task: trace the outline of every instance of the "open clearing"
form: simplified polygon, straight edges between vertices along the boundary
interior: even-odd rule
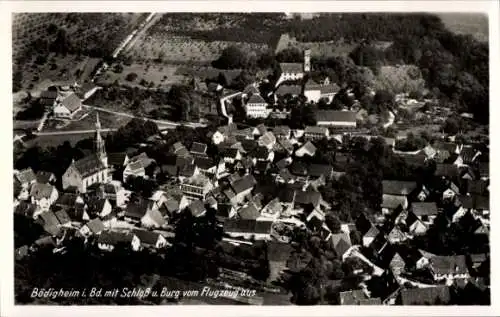
[[[169,88],[172,84],[181,82],[185,78],[176,74],[178,66],[174,65],[167,65],[151,63],[133,63],[131,66],[123,65],[123,71],[119,73],[114,72],[112,67],[101,76],[100,76],[96,82],[97,84],[106,85],[110,85],[116,81],[121,85],[125,85],[133,87],[146,88],[144,87],[159,88]],[[126,76],[131,73],[134,73],[138,75],[136,79],[132,81],[126,80]],[[148,83],[152,82],[154,86],[141,85],[142,79]]]
[[[398,66],[382,66],[378,75],[374,77],[374,89],[379,90],[386,90],[397,93],[412,91],[419,91],[423,90],[425,86],[425,82],[418,67],[411,65],[400,65]]]
[[[79,141],[90,138],[94,138],[94,132],[90,133],[68,134],[67,135],[63,134],[59,135],[46,135],[38,136],[24,143],[27,148],[35,146],[44,147],[56,147],[62,144],[67,140],[73,146]],[[104,138],[107,133],[103,131],[102,135]]]
[[[72,121],[65,125],[64,121],[52,118],[47,120],[44,128],[42,132],[61,131],[71,131],[84,130],[95,129],[96,115],[99,111],[99,118],[101,125],[102,129],[107,129],[118,128],[126,124],[130,121],[130,118],[116,115],[105,112],[95,110],[83,109],[87,113],[85,117],[78,121]],[[56,127],[59,125],[63,126],[59,128]]]
[[[488,16],[484,14],[472,13],[436,13],[436,15],[440,17],[442,21],[449,30],[458,34],[470,34],[479,41],[486,42],[488,41]]]

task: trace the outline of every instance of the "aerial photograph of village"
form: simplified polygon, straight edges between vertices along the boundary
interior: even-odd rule
[[[490,305],[489,58],[488,15],[468,13],[353,13],[217,12],[91,13],[78,12],[38,13],[12,13],[12,29],[14,296],[16,305]]]

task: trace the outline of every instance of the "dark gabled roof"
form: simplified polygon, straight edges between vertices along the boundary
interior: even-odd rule
[[[477,152],[472,146],[464,146],[460,152],[459,156],[462,157],[463,161],[464,164],[468,164],[471,163]]]
[[[440,177],[443,176],[452,179],[458,177],[459,171],[456,165],[452,164],[445,164],[437,163],[436,166],[435,175]]]
[[[245,140],[240,141],[241,145],[246,152],[250,152],[255,149],[255,148],[259,146],[258,142],[255,140],[251,140],[245,139]]]
[[[253,85],[255,84],[250,84],[248,85],[244,88],[243,93],[248,94],[257,94],[259,93],[258,89]]]
[[[45,90],[40,94],[40,98],[43,99],[51,99],[55,100],[58,96],[58,91],[56,90]]]
[[[98,243],[113,245],[115,245],[119,243],[131,243],[134,236],[134,234],[126,232],[109,231],[105,231],[100,234],[98,239]]]
[[[141,200],[141,201],[133,203],[129,203],[127,206],[125,213],[125,217],[128,217],[136,219],[140,219],[145,215],[147,211],[149,206],[149,202],[146,200]]]
[[[233,207],[231,204],[226,203],[222,203],[217,205],[216,217],[220,219],[224,219],[229,218],[231,211]]]
[[[458,197],[459,201],[463,207],[463,208],[468,209],[489,210],[489,196],[471,195],[472,196],[466,195],[462,195]]]
[[[61,104],[69,110],[71,111],[69,112],[73,112],[82,106],[80,98],[74,93],[73,93],[71,94],[62,100]]]
[[[295,190],[295,204],[302,204],[302,205],[306,204],[310,204],[314,206],[318,206],[320,203],[322,198],[321,193],[314,191],[310,190],[306,191],[301,191],[297,190],[296,192]]]
[[[239,210],[238,209],[238,214],[241,219],[248,220],[254,220],[260,217],[260,213],[255,204],[252,203],[247,206],[243,207]]]
[[[32,217],[36,210],[37,210],[37,206],[28,202],[24,201],[20,201],[18,205],[14,208],[14,212],[17,214],[23,215],[27,217]]]
[[[307,174],[312,177],[317,177],[324,176],[328,180],[331,176],[333,172],[333,168],[331,165],[327,164],[310,164],[307,169]]]
[[[436,141],[432,146],[439,152],[440,151],[446,151],[450,154],[455,153],[457,148],[457,146],[455,143],[449,142]]]
[[[381,207],[384,208],[391,209],[395,209],[403,205],[406,199],[405,197],[397,195],[389,195],[383,194]]]
[[[487,193],[488,191],[488,182],[487,182],[483,180],[468,180],[467,183],[467,192],[471,195],[483,195]]]
[[[288,165],[289,167],[289,158],[284,158],[276,162],[275,163],[275,164],[278,169],[282,169],[287,167]]]
[[[126,152],[118,152],[114,153],[108,153],[107,156],[108,160],[108,164],[112,166],[123,166],[126,158],[127,156]]]
[[[303,64],[301,63],[280,63],[280,68],[283,73],[303,73]]]
[[[96,173],[104,169],[106,169],[105,168],[102,162],[97,156],[96,154],[93,154],[74,162],[73,165],[74,167],[82,177],[85,177]]]
[[[321,85],[320,88],[320,92],[322,95],[333,94],[338,92],[341,88],[335,83],[327,85]]]
[[[179,170],[179,176],[188,177],[190,177],[194,175],[196,170],[196,165],[194,164],[187,164],[183,166]]]
[[[253,94],[249,99],[247,102],[247,104],[267,104],[267,102],[258,94]]]
[[[401,305],[434,305],[439,304],[444,305],[450,303],[450,292],[449,287],[445,286],[434,286],[436,287],[416,288],[406,289],[402,289],[400,294],[401,296]]]
[[[337,234],[332,234],[331,239],[331,243],[337,254],[337,255],[342,256],[352,245],[351,240],[349,234],[345,233],[339,233]]]
[[[364,213],[362,213],[356,218],[355,222],[355,226],[358,231],[363,235],[369,231],[372,226],[372,224],[369,219],[368,219]]]
[[[254,171],[255,172],[261,173],[265,173],[268,169],[270,165],[270,163],[266,161],[258,161],[255,166]]]
[[[272,221],[261,221],[242,219],[229,219],[224,222],[224,231],[230,233],[244,233],[265,234],[269,234],[271,230]]]
[[[48,183],[53,179],[55,179],[55,177],[54,173],[45,171],[38,171],[36,175],[36,179],[38,183]]]
[[[290,135],[291,130],[289,126],[283,125],[279,126],[274,127],[272,131],[274,135],[283,135],[287,136]]]
[[[86,224],[86,225],[92,233],[96,234],[97,233],[101,232],[105,229],[104,225],[100,219],[99,218],[95,218],[91,220]]]
[[[308,172],[308,168],[306,164],[302,162],[298,161],[293,161],[291,165],[288,168],[290,172],[294,175],[299,176],[307,176]]]
[[[404,160],[406,164],[418,167],[424,165],[427,158],[427,156],[422,151],[416,154],[398,153],[398,155],[397,156]]]
[[[178,170],[177,166],[175,165],[169,164],[165,164],[161,166],[161,169],[162,173],[172,176],[177,176]]]
[[[317,121],[336,122],[356,122],[356,112],[350,111],[345,111],[325,110],[318,110],[315,115]]]
[[[207,170],[215,166],[214,160],[208,157],[195,157],[194,164],[199,168],[203,170]]]
[[[479,172],[481,177],[489,177],[489,162],[480,162],[478,168],[479,166]]]
[[[54,227],[59,225],[60,223],[53,211],[48,211],[40,214],[40,217],[42,221],[44,227]]]
[[[27,168],[23,170],[21,170],[14,175],[21,184],[28,183],[29,183],[36,180],[36,177],[32,169],[31,168]]]
[[[189,204],[188,209],[194,217],[198,217],[202,215],[205,211],[205,207],[202,201],[200,200],[194,200]]]
[[[135,234],[139,239],[142,244],[152,245],[156,244],[159,238],[160,234],[156,232],[144,230],[137,229],[133,229],[133,234]]]
[[[284,168],[279,171],[279,176],[286,182],[287,182],[293,179],[294,177],[287,168]]]
[[[39,200],[43,198],[49,198],[55,188],[54,186],[47,184],[40,183],[36,183],[32,185],[30,192],[30,196],[35,199]]]
[[[430,258],[430,262],[433,272],[437,274],[442,274],[446,275],[451,274],[468,274],[468,269],[465,255],[443,256],[437,256],[437,255]]]
[[[233,182],[232,182],[231,186],[236,194],[238,194],[247,190],[254,187],[256,183],[257,183],[255,179],[252,175],[248,174],[241,178]]]
[[[64,207],[74,207],[76,203],[76,201],[79,196],[78,194],[68,193],[62,193],[58,198],[54,204],[54,205]]]
[[[288,94],[295,95],[300,95],[302,90],[301,86],[299,85],[289,85],[283,84],[285,85],[280,85],[276,91],[275,90],[275,94],[279,96],[283,96]]]
[[[385,194],[396,195],[410,195],[417,187],[417,186],[416,182],[410,181],[399,181],[387,180],[383,180],[382,184],[383,186],[383,193]]]
[[[309,78],[305,84],[304,86],[306,91],[309,88],[315,89],[319,89],[320,85],[321,84],[319,84],[311,78]]]
[[[277,141],[279,145],[280,146],[276,149],[280,152],[282,148],[283,149],[290,154],[293,152],[294,148],[294,147],[290,140],[286,138],[281,138]]]
[[[101,213],[106,203],[107,199],[92,199],[87,202],[88,210],[91,213]]]
[[[418,217],[426,215],[427,216],[434,216],[438,214],[438,211],[437,206],[435,202],[414,202],[416,203],[412,203],[411,208],[412,212]]]
[[[239,150],[234,148],[227,148],[222,151],[222,156],[228,158],[236,158],[237,154],[238,154]]]
[[[65,224],[71,222],[71,220],[69,216],[65,210],[64,209],[60,209],[62,210],[59,210],[54,213],[60,224]]]
[[[269,150],[264,146],[258,146],[248,155],[250,156],[259,159],[267,159],[269,155]]]
[[[207,150],[207,145],[202,143],[194,142],[193,142],[191,147],[190,150],[191,153],[200,154],[205,154]]]

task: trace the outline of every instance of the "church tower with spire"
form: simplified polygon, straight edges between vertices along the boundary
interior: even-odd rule
[[[96,116],[96,127],[95,148],[95,152],[98,157],[101,161],[105,167],[108,167],[108,163],[107,156],[105,149],[105,144],[104,140],[101,135],[101,125],[99,119],[99,115],[97,111]]]

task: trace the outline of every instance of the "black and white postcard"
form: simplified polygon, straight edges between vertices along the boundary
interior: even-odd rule
[[[492,207],[494,187],[490,187],[490,169],[496,162],[490,150],[490,118],[494,119],[494,90],[492,60],[498,57],[498,13],[494,1],[461,2],[441,1],[439,6],[430,2],[384,3],[287,2],[151,3],[144,7],[139,3],[62,2],[34,3],[0,2],[5,17],[6,61],[3,104],[7,139],[5,146],[5,234],[10,285],[1,290],[10,293],[13,316],[25,308],[34,315],[51,314],[49,309],[74,309],[64,315],[83,314],[86,307],[99,316],[96,306],[126,312],[148,314],[150,310],[180,314],[184,306],[211,305],[196,314],[225,314],[220,304],[237,314],[279,314],[256,306],[271,306],[300,314],[368,314],[467,313],[494,314]]]

